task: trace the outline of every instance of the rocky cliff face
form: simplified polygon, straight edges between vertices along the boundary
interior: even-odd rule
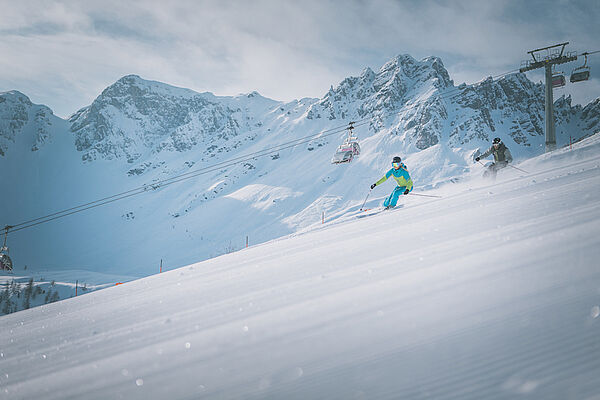
[[[452,97],[451,101],[456,110],[460,111],[450,123],[450,144],[454,146],[464,145],[476,138],[488,141],[496,136],[511,137],[515,143],[524,146],[531,146],[531,139],[544,135],[544,97],[543,86],[534,84],[522,74],[512,74],[495,81],[490,78],[476,85],[470,86],[463,85],[459,87],[460,93]]]
[[[32,152],[40,149],[47,141],[51,140],[50,128],[52,125],[52,118],[56,118],[48,107],[41,105],[34,105],[27,96],[17,91],[0,92],[0,156],[4,156],[11,146],[12,148],[19,138],[23,137],[23,140]]]
[[[420,62],[408,55],[402,55],[394,58],[381,67],[378,73],[374,73],[370,68],[366,68],[359,77],[350,77],[341,82],[336,88],[332,87],[324,97],[312,107],[309,113],[309,118],[319,118],[323,115],[330,119],[359,118],[382,112],[393,112],[401,105],[412,99],[412,95],[432,89],[442,90],[452,85],[452,82],[440,59],[436,57],[430,57]]]
[[[248,110],[248,105],[255,97],[261,104],[274,102],[268,101],[256,93],[238,98],[219,98],[208,93],[201,94],[185,89],[177,88],[157,82],[146,81],[134,75],[124,77],[103,91],[101,95],[88,107],[81,109],[70,118],[72,132],[75,133],[77,150],[81,151],[83,161],[92,161],[99,157],[106,159],[124,158],[129,163],[133,163],[144,155],[170,151],[183,152],[192,149],[202,142],[207,155],[229,146],[239,146],[239,142],[250,139],[252,131],[262,123]]]
[[[446,143],[451,147],[464,147],[473,142],[490,141],[494,136],[511,137],[518,146],[530,147],[544,137],[544,87],[540,84],[534,84],[523,74],[511,74],[494,81],[491,77],[477,84],[454,86],[440,58],[430,57],[418,62],[409,55],[397,56],[387,63],[376,73],[367,68],[360,76],[347,78],[336,87],[332,87],[324,97],[310,108],[307,118],[312,119],[326,118],[330,120],[343,119],[357,120],[371,118],[370,129],[373,133],[385,128],[393,135],[402,136],[402,140],[414,151],[423,150],[439,143]],[[588,135],[599,129],[597,114],[600,110],[596,101],[584,107],[572,107],[570,99],[560,98],[556,102],[555,114],[557,130],[576,130],[582,135]]]

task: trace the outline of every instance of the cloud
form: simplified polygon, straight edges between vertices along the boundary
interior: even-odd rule
[[[419,59],[433,54],[441,57],[456,83],[469,82],[517,68],[528,50],[573,37],[573,50],[594,50],[599,34],[596,24],[598,12],[592,1],[519,2],[511,0],[488,2],[466,0],[453,2],[376,0],[372,1],[229,1],[120,1],[33,1],[4,3],[0,21],[0,51],[4,55],[0,62],[0,90],[19,89],[35,101],[49,105],[58,115],[65,116],[88,104],[105,88],[123,75],[134,73],[146,78],[221,95],[233,95],[254,90],[278,100],[322,96],[328,88],[350,75],[357,75],[366,66],[377,69],[393,56],[407,53]]]

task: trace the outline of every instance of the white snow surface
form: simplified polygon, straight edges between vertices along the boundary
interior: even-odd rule
[[[600,383],[600,134],[566,148],[518,164],[527,174],[510,168],[501,172],[495,184],[473,176],[426,191],[443,198],[403,197],[401,208],[366,217],[358,210],[289,236],[201,262],[78,297],[0,317],[0,399],[400,399],[599,399]],[[292,194],[283,188],[257,188],[254,192],[239,193],[239,199],[278,199]],[[382,195],[387,189],[376,188],[373,194]]]
[[[467,174],[481,174],[482,168],[473,157],[488,148],[493,137],[501,137],[518,163],[544,152],[543,117],[543,85],[530,82],[524,74],[513,74],[468,85],[455,86],[439,57],[429,57],[419,61],[406,54],[394,57],[377,71],[366,68],[360,76],[349,76],[319,98],[306,98],[286,103],[265,98],[255,92],[233,96],[216,96],[128,75],[103,90],[93,103],[78,110],[67,121],[54,116],[48,107],[31,103],[25,94],[13,90],[0,93],[0,227],[12,225],[7,241],[16,274],[23,277],[31,271],[62,270],[73,272],[67,282],[74,283],[88,273],[141,277],[158,273],[161,263],[166,271],[244,248],[308,229],[355,211],[367,194],[370,186],[389,169],[393,156],[402,156],[418,192],[436,189]],[[557,145],[564,146],[595,133],[600,128],[600,97],[584,107],[571,105],[571,98],[559,97],[555,103]],[[331,165],[331,158],[344,138],[350,121],[354,122],[362,154],[349,164]],[[370,200],[380,203],[393,187],[390,183],[372,193]],[[138,188],[148,189],[132,197],[114,195]],[[176,184],[158,188],[154,184],[174,179]],[[183,173],[189,180],[177,181]]]

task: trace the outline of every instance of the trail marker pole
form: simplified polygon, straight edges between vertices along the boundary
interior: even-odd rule
[[[246,248],[248,248],[249,244],[249,238],[247,234],[246,239]]]
[[[77,298],[78,292],[78,280],[76,280],[76,291],[75,295]]]
[[[163,261],[161,258],[160,265],[159,273],[162,273],[162,269]]]

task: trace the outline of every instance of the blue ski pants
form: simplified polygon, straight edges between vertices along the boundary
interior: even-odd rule
[[[383,206],[386,207],[395,207],[398,201],[400,194],[401,196],[406,189],[406,186],[396,186],[396,187],[385,201],[384,200]]]

